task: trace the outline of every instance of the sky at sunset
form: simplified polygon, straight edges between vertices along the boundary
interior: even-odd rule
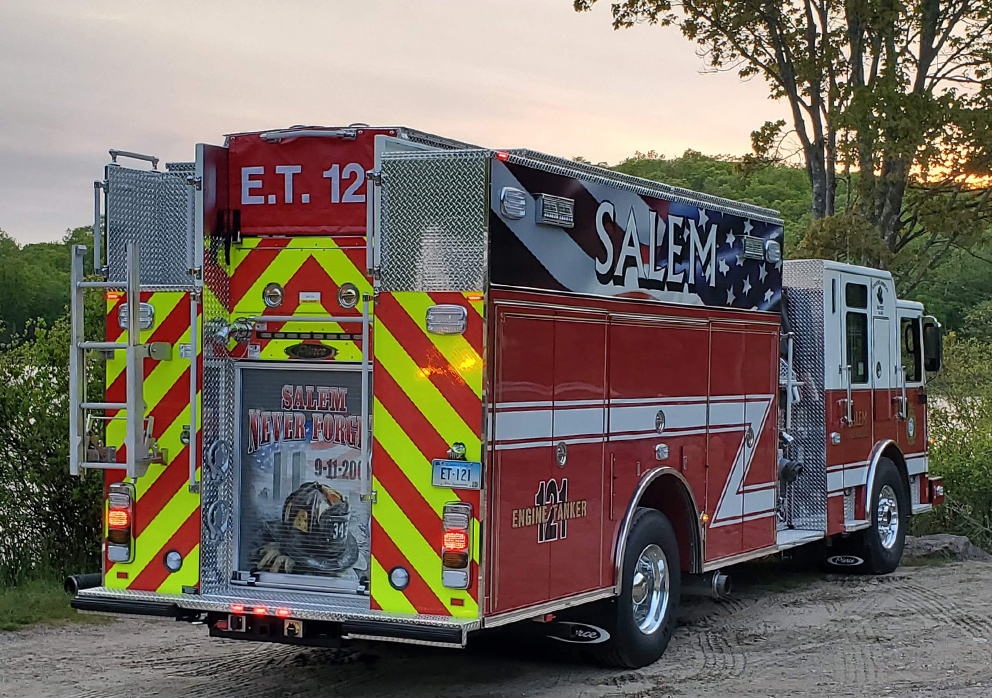
[[[761,79],[743,83],[733,73],[705,74],[695,48],[672,29],[645,26],[614,32],[607,1],[590,13],[575,14],[569,0],[367,0],[195,2],[0,0],[0,228],[22,243],[59,239],[67,228],[92,222],[92,180],[101,178],[109,147],[151,153],[167,161],[192,160],[195,142],[222,143],[224,133],[302,124],[341,125],[359,121],[375,125],[405,125],[489,147],[520,147],[614,163],[640,149],[675,156],[690,148],[709,153],[742,154],[750,149],[749,133],[765,121],[785,115],[784,105],[769,101]]]

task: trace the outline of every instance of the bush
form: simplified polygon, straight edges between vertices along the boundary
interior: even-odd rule
[[[20,584],[31,579],[61,577],[66,573],[99,571],[102,515],[103,472],[88,472],[80,479],[68,473],[68,367],[70,328],[68,317],[62,317],[50,329],[40,322],[30,326],[30,340],[20,339],[0,349],[0,423],[5,427],[0,430],[0,587]],[[90,367],[87,394],[94,400],[103,394],[102,363]],[[91,307],[88,314],[93,323],[87,333],[99,333],[100,309]],[[97,293],[93,294],[92,304],[102,302]]]
[[[915,520],[914,531],[918,534],[944,532],[966,535],[977,545],[987,550],[992,550],[992,367],[992,344],[976,339],[963,339],[950,333],[945,340],[944,368],[929,386],[929,434],[932,442],[930,467],[932,474],[945,477],[946,503],[931,514]]]

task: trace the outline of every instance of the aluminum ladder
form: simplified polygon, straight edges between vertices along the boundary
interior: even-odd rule
[[[144,417],[146,407],[143,395],[143,363],[145,358],[167,360],[171,358],[172,346],[163,342],[140,344],[140,315],[139,248],[136,242],[126,244],[126,291],[128,325],[126,342],[84,341],[84,297],[86,289],[122,289],[122,284],[112,281],[85,281],[83,274],[83,262],[87,247],[80,245],[73,246],[71,274],[72,292],[70,298],[71,342],[69,362],[70,438],[69,458],[71,475],[78,475],[81,469],[125,469],[127,478],[133,479],[144,475],[150,463],[161,459],[151,435],[152,422]],[[86,352],[92,350],[110,353],[125,351],[126,403],[89,401],[86,395]],[[89,412],[94,410],[124,410],[126,462],[87,460],[87,451]]]

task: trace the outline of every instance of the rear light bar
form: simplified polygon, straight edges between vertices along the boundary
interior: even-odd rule
[[[472,508],[470,504],[462,502],[451,502],[444,505],[442,520],[442,583],[445,587],[457,589],[468,589],[470,582],[472,535]]]
[[[124,481],[110,484],[108,496],[107,530],[106,543],[107,557],[112,563],[127,563],[133,561],[133,538],[132,533],[135,492],[133,485]]]

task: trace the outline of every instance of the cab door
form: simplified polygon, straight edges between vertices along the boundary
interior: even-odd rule
[[[834,422],[837,426],[842,440],[828,454],[828,465],[857,463],[866,459],[872,447],[872,369],[870,361],[871,335],[872,326],[870,321],[869,308],[870,279],[852,274],[840,274],[841,328],[841,361],[840,368],[842,392],[833,402]]]
[[[891,283],[883,279],[873,279],[871,286],[872,325],[870,365],[872,392],[873,441],[896,438],[896,411],[898,406],[894,400],[901,387],[901,380],[893,346],[895,339],[893,318],[894,304],[894,294],[890,288]]]

